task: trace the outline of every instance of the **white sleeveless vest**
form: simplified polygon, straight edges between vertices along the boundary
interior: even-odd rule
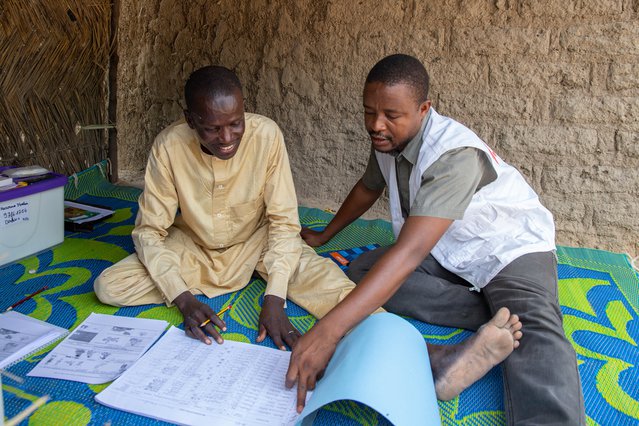
[[[417,162],[411,171],[409,186],[411,207],[421,184],[422,175],[441,155],[450,150],[462,147],[473,147],[486,152],[497,174],[497,179],[475,193],[462,219],[454,221],[435,246],[430,252],[443,267],[470,282],[478,290],[488,284],[497,273],[511,262],[524,254],[555,250],[554,238],[555,230],[552,214],[540,202],[537,195],[517,170],[503,161],[473,132],[454,120],[439,114],[431,107]],[[394,157],[389,154],[376,152],[376,157],[389,189],[390,208],[394,233],[397,238],[404,222],[401,211]]]

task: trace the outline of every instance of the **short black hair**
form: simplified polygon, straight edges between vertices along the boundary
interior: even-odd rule
[[[384,58],[375,64],[370,71],[366,79],[366,83],[379,82],[388,85],[405,84],[414,89],[417,102],[420,104],[428,99],[429,81],[429,76],[423,64],[416,58],[412,56],[404,54],[394,54]]]
[[[195,105],[195,99],[199,97],[213,98],[222,95],[231,95],[237,90],[242,91],[242,86],[240,81],[236,74],[228,68],[221,66],[205,66],[191,73],[185,85],[184,94],[187,108],[192,109]]]

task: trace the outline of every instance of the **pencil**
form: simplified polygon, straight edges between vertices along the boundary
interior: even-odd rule
[[[32,413],[40,407],[48,402],[50,398],[47,394],[46,396],[40,397],[29,406],[12,418],[7,420],[4,424],[7,426],[12,426],[16,425],[26,418]]]
[[[37,291],[25,297],[12,305],[5,310],[5,312],[11,311],[12,310],[16,307],[23,303],[32,298],[36,295],[42,292],[47,289],[48,289],[48,286],[43,287]]]
[[[228,306],[224,308],[215,314],[219,317],[222,314],[231,309],[232,305],[228,305]],[[209,319],[208,319],[202,323],[199,327],[202,327],[212,321]]]
[[[0,375],[8,377],[8,378],[21,384],[25,383],[24,382],[24,379],[16,375],[5,370],[0,369]]]

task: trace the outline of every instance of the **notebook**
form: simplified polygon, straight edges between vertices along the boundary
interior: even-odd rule
[[[72,232],[85,231],[92,231],[95,224],[99,223],[102,220],[112,216],[114,212],[113,210],[99,206],[65,200],[64,203],[64,218],[65,230]]]
[[[26,357],[67,334],[68,330],[28,316],[15,311],[11,311],[0,314],[0,369],[4,369]]]

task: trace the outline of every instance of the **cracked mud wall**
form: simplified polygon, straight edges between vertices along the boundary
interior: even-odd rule
[[[431,97],[437,110],[471,127],[507,161],[519,168],[555,216],[557,224],[557,242],[563,244],[639,254],[639,0],[595,0],[539,1],[530,0],[346,1],[203,1],[133,0],[121,3],[119,30],[119,54],[117,106],[119,165],[123,177],[141,175],[153,137],[166,125],[182,116],[182,86],[191,71],[206,64],[222,64],[235,70],[244,84],[247,110],[269,116],[281,126],[286,140],[300,204],[336,208],[363,172],[370,145],[364,130],[361,94],[366,73],[377,60],[390,53],[403,52],[420,57],[431,75]],[[385,203],[377,203],[371,216],[386,216]]]

